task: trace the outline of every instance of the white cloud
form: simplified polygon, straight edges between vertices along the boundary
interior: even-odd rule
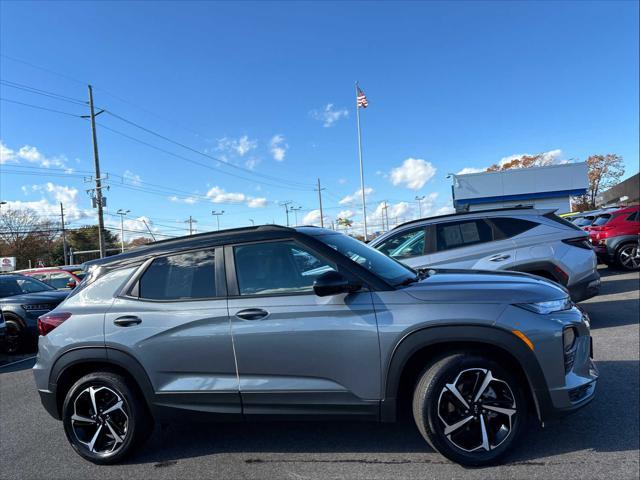
[[[339,184],[343,185],[347,183],[347,179],[345,178],[339,178],[338,180],[338,184]]]
[[[249,152],[257,148],[257,140],[251,139],[246,135],[245,135],[236,139],[227,137],[224,137],[217,140],[217,150],[222,151],[228,151],[235,152],[238,156],[243,156]]]
[[[247,201],[246,203],[248,207],[253,208],[261,208],[267,206],[268,202],[267,198],[262,197],[258,197],[256,198],[252,197],[248,197]]]
[[[124,183],[127,183],[136,186],[140,186],[142,182],[140,175],[136,174],[131,171],[127,169],[123,174],[123,179]]]
[[[0,164],[11,163],[20,163],[24,162],[36,164],[37,166],[48,168],[53,167],[65,169],[67,173],[71,173],[74,170],[67,165],[68,160],[65,156],[47,157],[43,154],[35,147],[28,145],[22,146],[17,152],[8,147],[2,142],[0,140]]]
[[[8,200],[6,208],[15,209],[23,209],[28,208],[34,210],[38,215],[48,217],[54,221],[58,221],[60,213],[60,203],[63,203],[65,214],[65,221],[69,222],[95,216],[95,212],[90,209],[82,209],[78,204],[78,190],[64,185],[60,185],[49,182],[49,183],[24,186],[20,189],[27,195],[36,192],[41,195],[41,200],[25,201],[12,201]]]
[[[319,110],[311,110],[309,113],[311,117],[315,119],[323,122],[323,126],[326,128],[332,127],[340,118],[348,117],[349,111],[345,108],[340,108],[336,109],[332,103],[328,103],[323,109]]]
[[[447,204],[448,205],[443,206],[436,210],[433,214],[434,216],[450,214],[455,212],[455,210],[452,205],[451,203]]]
[[[353,193],[342,198],[338,203],[341,205],[347,205],[355,203],[361,201],[362,189],[359,189]],[[369,187],[365,187],[364,192],[366,196],[370,195],[374,192],[373,188]]]
[[[313,225],[320,224],[320,210],[316,209],[318,210],[312,210],[307,213],[304,217],[302,223],[305,225]]]
[[[214,203],[238,203],[243,202],[246,198],[245,194],[241,193],[233,192],[227,192],[223,189],[217,186],[213,186],[205,195]]]
[[[260,208],[266,206],[268,203],[268,199],[261,197],[256,197],[248,196],[240,192],[227,192],[222,188],[214,185],[205,195],[214,203],[224,203],[228,204],[239,203],[244,203],[251,208]]]
[[[272,137],[270,141],[270,151],[274,159],[275,160],[280,162],[284,160],[286,152],[289,147],[285,140],[284,135],[278,134]]]
[[[404,161],[402,165],[391,170],[390,175],[391,182],[395,186],[402,185],[413,190],[417,190],[423,187],[436,173],[436,168],[429,162],[422,159],[409,158]]]
[[[180,203],[190,204],[194,204],[198,202],[198,198],[197,198],[193,196],[182,197],[178,197],[174,195],[169,197],[169,200],[173,202]]]
[[[260,162],[261,161],[259,157],[251,157],[245,161],[245,167],[251,170],[254,170]]]
[[[341,211],[337,214],[336,218],[344,218],[349,219],[355,215],[355,213],[351,210],[347,210],[349,209]]]

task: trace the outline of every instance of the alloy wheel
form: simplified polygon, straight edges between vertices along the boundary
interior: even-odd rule
[[[500,446],[511,434],[513,427],[514,417],[517,413],[515,397],[510,387],[506,382],[495,377],[491,370],[480,368],[472,368],[460,372],[453,382],[445,385],[440,394],[438,401],[438,415],[444,427],[444,434],[448,441],[458,448],[467,452],[484,451],[490,451]]]
[[[625,268],[631,270],[640,268],[640,250],[637,245],[633,244],[634,245],[626,245],[620,250],[619,257],[621,265]]]
[[[122,446],[127,436],[129,421],[128,408],[121,395],[109,387],[101,386],[88,386],[75,398],[73,413],[71,419],[71,427],[77,441],[92,453],[102,455],[111,455],[118,451]]]

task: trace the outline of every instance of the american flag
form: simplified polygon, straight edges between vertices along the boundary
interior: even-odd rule
[[[360,88],[358,85],[357,90],[357,107],[360,108],[367,108],[368,106],[368,101],[365,94]]]

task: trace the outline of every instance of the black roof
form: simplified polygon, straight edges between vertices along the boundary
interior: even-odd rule
[[[96,265],[111,264],[123,264],[136,262],[147,257],[167,252],[193,249],[201,247],[212,246],[239,241],[247,241],[277,238],[296,233],[296,229],[277,225],[260,225],[202,233],[167,239],[140,246],[129,251],[100,259],[88,261],[83,264],[84,268]]]

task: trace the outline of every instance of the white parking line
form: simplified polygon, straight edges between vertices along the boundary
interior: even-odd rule
[[[33,356],[13,362],[6,364],[0,366],[0,369],[6,367],[23,362],[36,358],[36,355]]]

